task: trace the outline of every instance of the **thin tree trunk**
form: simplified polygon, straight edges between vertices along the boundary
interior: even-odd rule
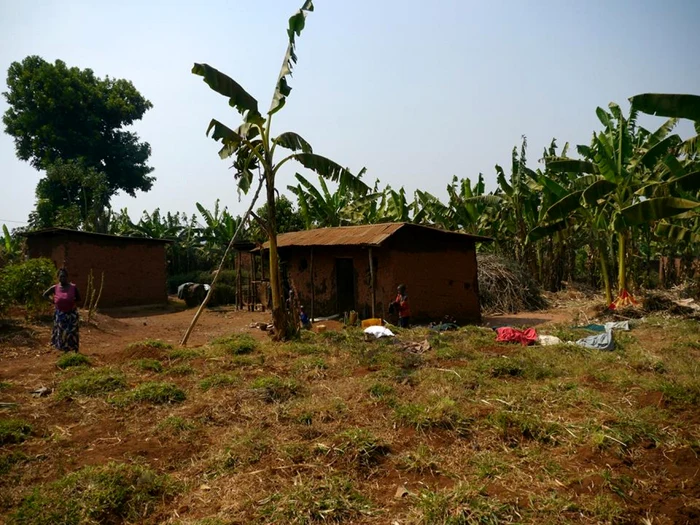
[[[613,301],[608,264],[607,261],[607,254],[605,248],[604,242],[598,242],[598,248],[600,260],[601,272],[602,277],[605,291],[606,300],[606,304],[610,305]]]
[[[618,282],[619,294],[626,290],[627,286],[626,271],[626,232],[622,232],[618,234]]]

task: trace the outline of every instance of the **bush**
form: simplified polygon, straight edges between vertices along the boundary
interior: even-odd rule
[[[199,276],[201,272],[198,271],[188,272],[189,273],[178,274],[171,276],[167,278],[167,286],[169,294],[177,294],[177,288],[182,284],[188,282],[198,282]]]
[[[30,259],[24,262],[5,266],[0,272],[0,312],[14,304],[26,307],[31,312],[37,311],[47,301],[42,297],[43,292],[55,282],[56,268],[51,260],[44,258]]]
[[[175,494],[175,487],[168,477],[159,475],[144,466],[110,463],[103,466],[83,468],[39,489],[35,489],[30,495],[24,498],[16,512],[10,517],[10,523],[15,524],[50,525],[57,524],[76,525],[86,523],[103,523],[142,522],[164,499],[168,499]]]
[[[218,306],[231,304],[235,304],[236,300],[236,287],[217,281],[213,289],[212,296],[207,306]]]
[[[252,353],[257,347],[257,341],[250,336],[251,335],[244,334],[240,335],[234,335],[222,337],[215,339],[212,344],[225,350],[225,351],[234,355],[238,355]]]
[[[184,391],[171,383],[149,382],[140,385],[126,396],[133,402],[145,402],[155,404],[163,404],[180,403],[186,399],[186,395]]]

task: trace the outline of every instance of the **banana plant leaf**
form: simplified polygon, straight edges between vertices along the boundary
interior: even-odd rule
[[[550,236],[554,233],[567,229],[568,225],[567,220],[563,219],[552,223],[539,226],[537,226],[528,233],[527,240],[528,243],[533,243],[539,240]]]
[[[689,229],[669,223],[662,222],[657,225],[654,233],[658,237],[675,242],[691,242],[695,243],[700,242],[700,232],[695,232]]]
[[[648,150],[640,159],[640,163],[649,169],[653,168],[661,158],[668,154],[669,150],[676,147],[681,144],[682,140],[679,136],[674,134],[667,137],[656,144]]]
[[[653,115],[677,118],[683,118],[696,121],[700,121],[700,96],[687,94],[662,94],[648,93],[634,96],[629,99],[633,108],[645,113]]]
[[[621,210],[621,213],[628,225],[636,225],[651,222],[678,215],[692,209],[700,207],[700,202],[673,197],[660,197],[646,200],[627,207]]]
[[[243,115],[246,122],[262,124],[264,121],[258,110],[258,101],[252,96],[239,84],[228,76],[207,64],[203,64],[195,63],[192,69],[192,73],[203,77],[204,82],[212,89],[220,94],[229,98],[229,105],[235,108]]]
[[[700,171],[696,171],[680,177],[674,178],[668,182],[676,185],[686,191],[693,191],[700,190]]]
[[[581,197],[584,191],[575,191],[553,204],[547,211],[545,215],[546,218],[554,220],[562,220],[567,218],[572,212],[581,207]]]
[[[290,156],[308,169],[313,171],[323,177],[344,185],[351,191],[363,194],[367,193],[370,189],[360,178],[354,175],[348,170],[328,158],[312,153],[296,153]]]
[[[294,151],[301,151],[305,153],[312,153],[313,151],[310,144],[298,134],[293,132],[284,132],[273,140],[274,143],[287,149]]]
[[[583,193],[583,199],[587,204],[592,206],[598,203],[598,201],[609,195],[611,193],[617,188],[618,185],[605,179],[600,179],[589,186]]]
[[[546,168],[554,172],[560,173],[564,172],[583,173],[593,174],[598,173],[598,171],[594,164],[588,161],[571,159],[552,159],[546,161]]]

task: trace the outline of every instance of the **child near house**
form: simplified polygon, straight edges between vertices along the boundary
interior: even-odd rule
[[[397,289],[397,296],[390,306],[390,311],[393,310],[397,312],[399,317],[399,327],[404,328],[408,328],[410,325],[410,317],[411,315],[408,297],[406,291],[406,287],[404,284],[400,284]]]

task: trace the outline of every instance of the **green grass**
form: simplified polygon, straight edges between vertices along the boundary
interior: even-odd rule
[[[233,386],[239,383],[239,379],[237,375],[229,373],[224,373],[211,376],[204,379],[199,384],[201,389],[205,391],[209,390],[213,388],[224,388],[228,387]]]
[[[65,369],[71,367],[88,366],[92,365],[90,361],[85,355],[75,352],[67,352],[60,356],[57,361],[56,366],[61,369]]]
[[[166,350],[172,349],[173,345],[164,341],[155,339],[145,339],[145,340],[132,343],[127,346],[128,349],[143,348],[148,348]]]
[[[492,424],[497,430],[501,438],[505,441],[512,444],[518,443],[521,439],[539,441],[543,443],[553,443],[557,441],[557,436],[561,430],[558,424],[544,421],[537,415],[530,413],[504,410],[500,410],[491,415],[489,419]]]
[[[383,383],[379,382],[375,382],[367,390],[370,396],[374,399],[384,399],[393,396],[396,390],[390,385]]]
[[[77,396],[87,396],[92,397],[111,392],[124,389],[127,387],[126,379],[120,371],[109,368],[96,368],[81,373],[61,382],[58,388],[59,397]]]
[[[9,524],[14,525],[75,525],[104,523],[143,522],[163,501],[171,498],[176,493],[176,487],[167,476],[161,476],[145,467],[125,464],[110,463],[100,467],[87,467],[70,474],[59,480],[36,489],[21,501],[18,508],[10,517]]]
[[[218,338],[212,341],[212,345],[223,349],[224,351],[233,355],[240,355],[252,353],[257,349],[258,345],[257,341],[252,337],[246,334],[234,335]]]
[[[405,452],[397,458],[397,466],[401,469],[410,472],[421,474],[427,473],[434,475],[440,473],[438,457],[431,448],[424,444],[420,444],[415,450]]]
[[[385,456],[389,453],[389,446],[383,441],[379,439],[368,430],[360,428],[353,428],[339,434],[334,438],[332,447],[325,446],[321,444],[317,445],[317,451],[321,453],[338,457],[346,464],[354,468],[365,469],[376,466],[381,460]]]
[[[16,464],[26,461],[28,459],[26,455],[20,452],[11,452],[11,453],[0,456],[0,476],[3,476],[9,473]]]
[[[423,404],[414,403],[400,404],[395,408],[395,415],[397,420],[404,425],[413,427],[418,430],[444,429],[462,432],[466,432],[468,428],[468,421],[462,415],[458,405],[453,399],[446,397],[434,397]]]
[[[520,523],[521,520],[516,507],[481,494],[476,488],[460,483],[455,488],[441,491],[423,491],[414,500],[414,510],[413,515],[418,522],[426,524],[443,525],[497,525],[503,523]]]
[[[173,376],[186,376],[195,374],[195,369],[191,366],[187,364],[178,364],[168,368],[166,374]]]
[[[116,399],[117,405],[121,402],[145,403],[156,404],[170,404],[183,402],[186,398],[186,393],[181,389],[172,383],[158,382],[148,382],[137,386],[135,389]]]
[[[0,445],[13,444],[20,443],[27,439],[31,434],[32,430],[32,426],[23,420],[15,419],[4,419],[0,421]]]
[[[292,379],[285,380],[275,376],[259,377],[250,384],[251,389],[258,391],[263,399],[268,402],[284,402],[298,395],[302,389],[299,383]]]
[[[179,416],[169,416],[163,420],[158,424],[157,429],[160,433],[173,435],[176,436],[181,436],[190,432],[196,429],[196,424],[186,419]]]
[[[316,356],[301,357],[294,363],[293,370],[295,374],[304,376],[310,379],[321,379],[325,377],[328,366],[326,362],[323,358]]]
[[[163,372],[163,366],[159,360],[149,358],[139,359],[140,360],[135,361],[135,365],[142,371],[149,371],[159,373]]]
[[[222,459],[222,467],[228,470],[234,470],[258,463],[269,450],[271,447],[269,438],[264,431],[256,429],[245,433],[235,438],[225,450]]]
[[[3,390],[8,389],[12,387],[12,383],[5,381],[0,381],[0,390]]]
[[[369,501],[359,492],[355,488],[350,480],[342,477],[326,477],[322,480],[310,479],[299,479],[297,483],[288,486],[274,494],[258,511],[260,521],[267,523],[283,523],[308,524],[321,523],[325,524],[340,523],[354,523],[363,516],[371,514],[371,507]]]

